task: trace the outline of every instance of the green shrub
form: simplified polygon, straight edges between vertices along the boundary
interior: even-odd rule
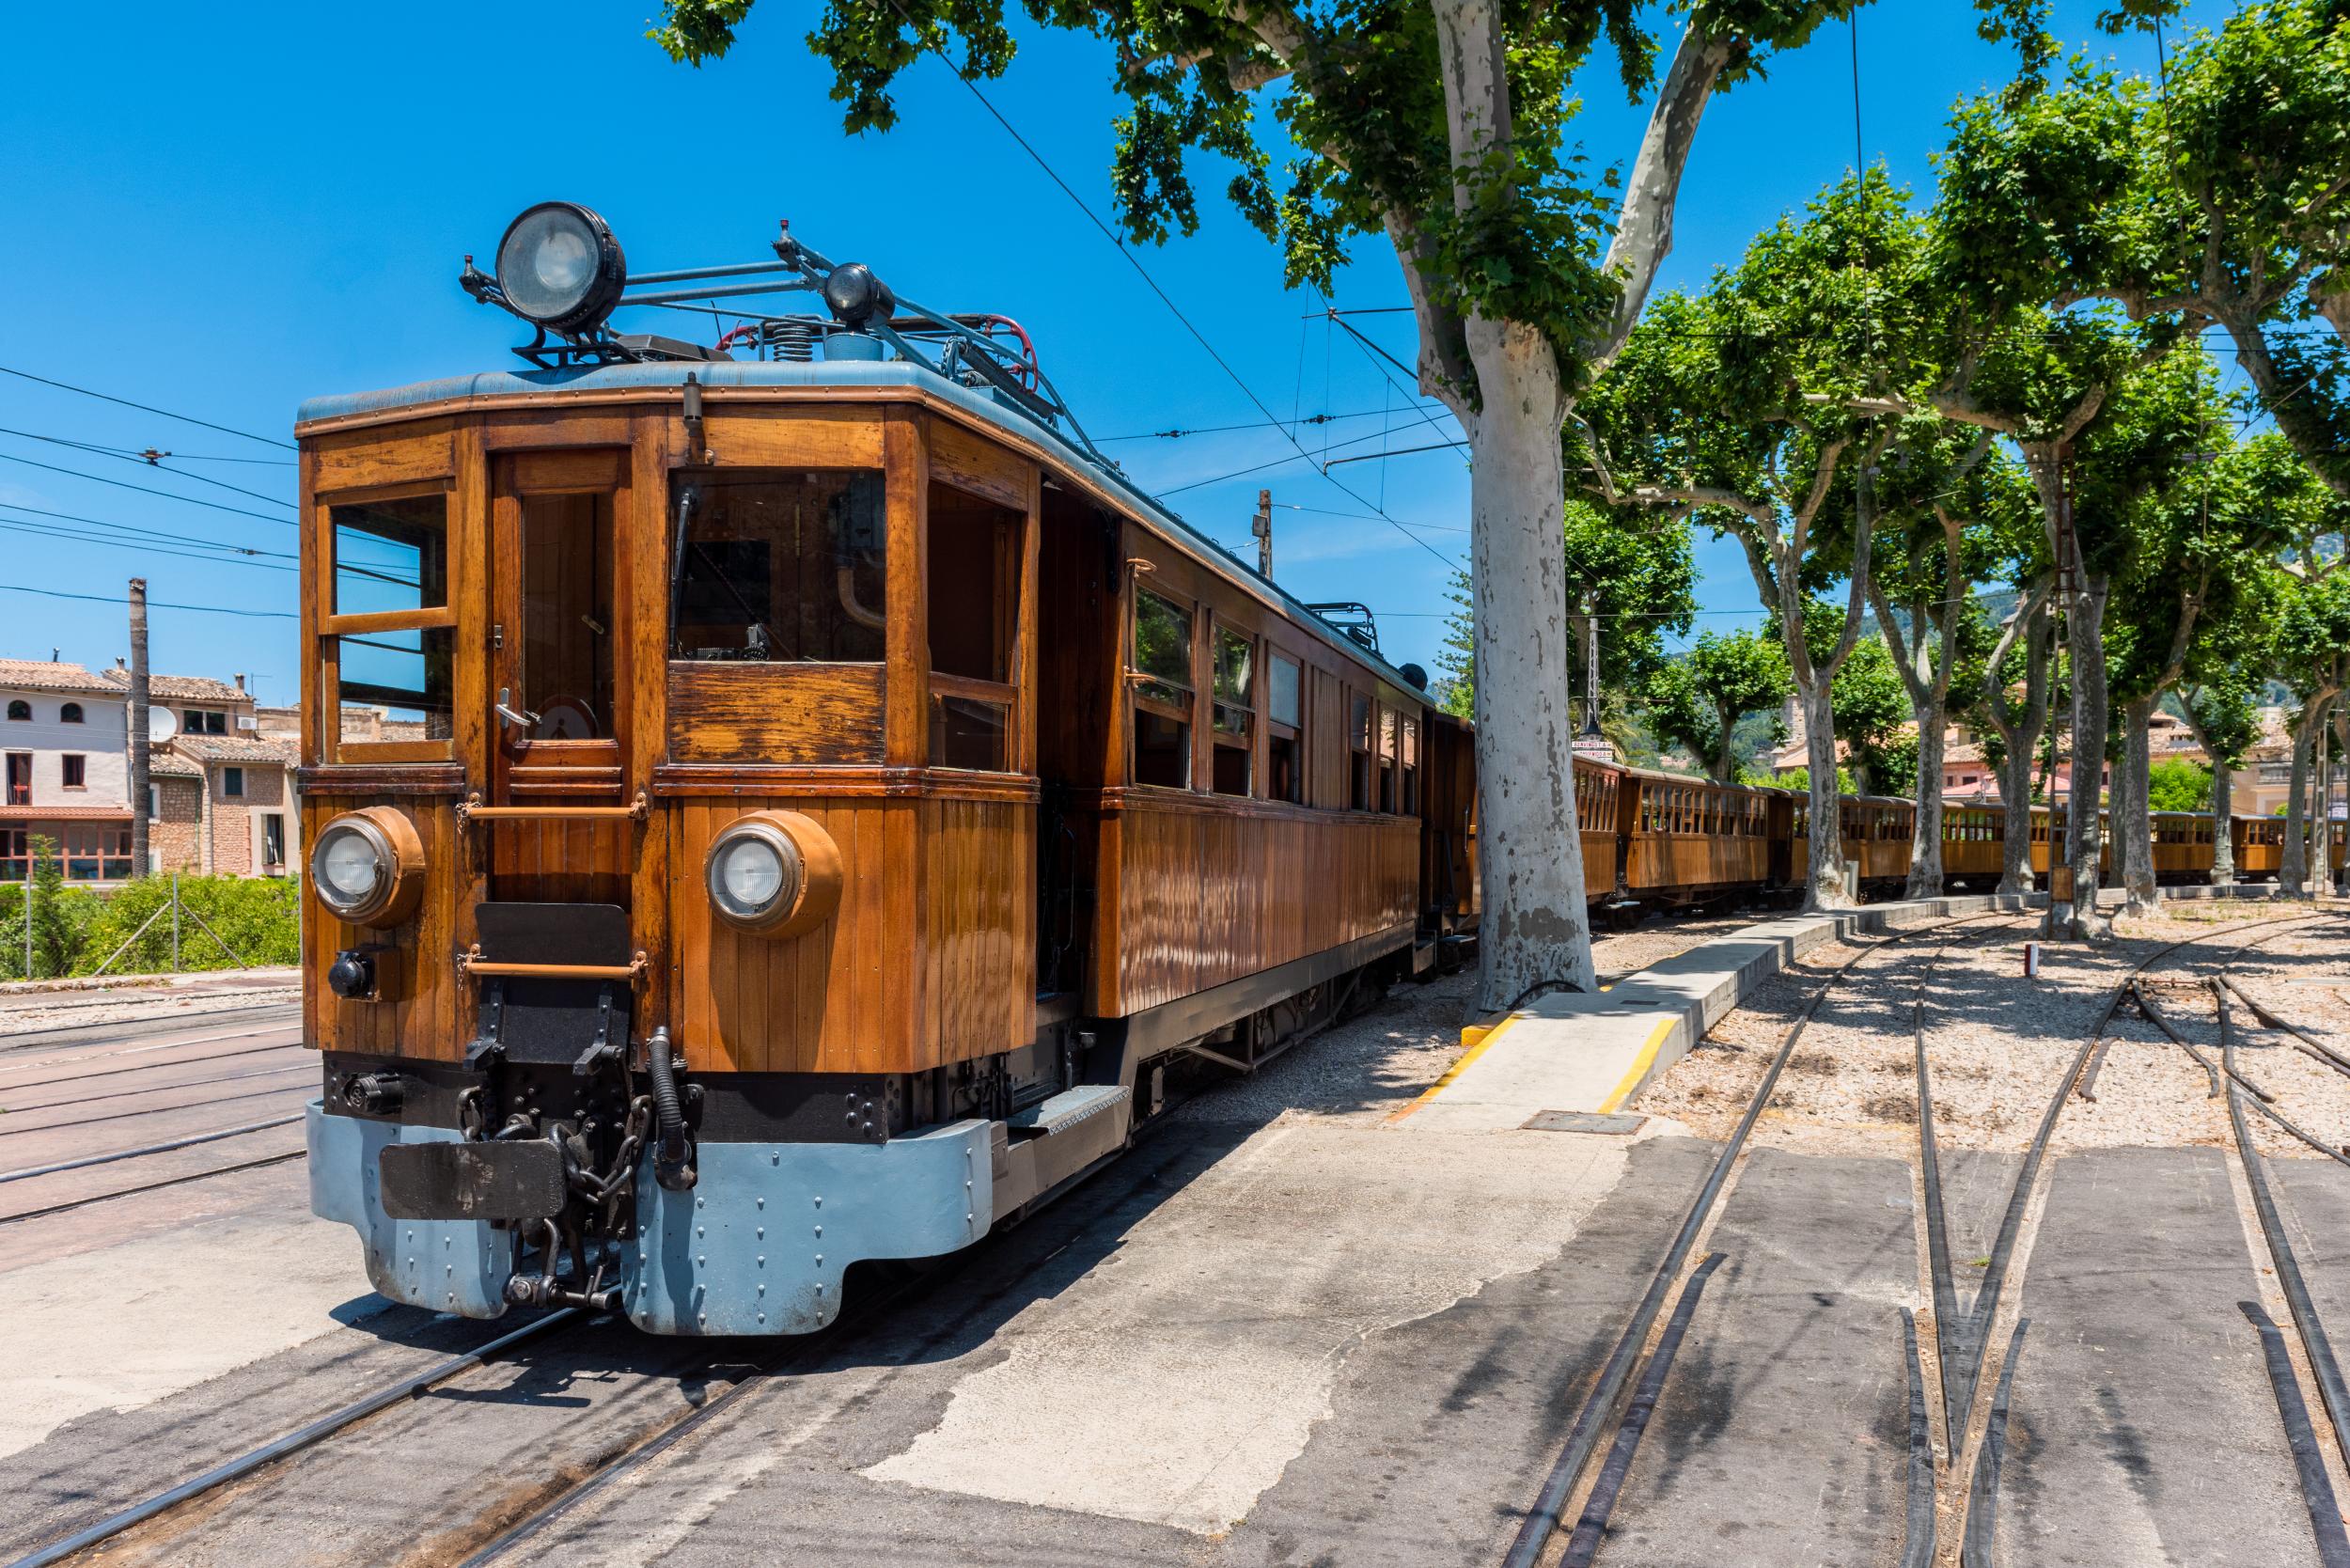
[[[55,841],[37,835],[31,842],[34,864],[32,889],[32,971],[26,974],[25,887],[22,885],[0,888],[0,980],[60,978],[71,973],[90,930],[102,912],[103,900],[89,888],[65,886]]]
[[[180,876],[180,967],[184,972],[239,967],[223,943],[248,965],[290,964],[299,961],[299,888],[292,880]],[[171,968],[171,877],[152,876],[127,885],[105,901],[103,911],[89,926],[73,972],[92,974],[151,917],[157,917],[126,952],[107,968],[109,975],[166,971]]]

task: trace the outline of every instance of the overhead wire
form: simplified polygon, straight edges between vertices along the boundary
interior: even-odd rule
[[[134,484],[7,453],[0,453],[0,460],[116,487],[290,527],[298,526],[297,519],[274,516],[167,491]]]
[[[0,365],[1,373],[196,426],[289,450],[299,450],[293,443],[241,430],[149,405]]]
[[[251,619],[299,619],[297,612],[280,611],[244,610],[217,605],[200,605],[157,601],[149,599],[148,608],[216,614]],[[127,598],[70,592],[0,582],[0,591],[33,595],[56,599],[112,604],[127,604]]]
[[[1268,422],[1278,425],[1277,417],[1160,285],[1136,255],[1075,192],[964,71],[955,67],[937,44],[932,41],[899,0],[888,1],[920,46],[948,69],[990,116],[1118,252],[1188,334]],[[1418,537],[1360,494],[1324,472],[1323,478],[1359,503],[1367,506],[1419,547],[1458,571],[1465,568]],[[1310,452],[1283,426],[1285,437],[1311,463]]]
[[[278,496],[253,491],[205,476],[165,466],[160,459],[173,454],[158,452],[153,458],[64,437],[41,434],[0,427],[0,433],[86,451],[164,472],[173,473],[198,482],[293,510],[297,510],[294,503]]]

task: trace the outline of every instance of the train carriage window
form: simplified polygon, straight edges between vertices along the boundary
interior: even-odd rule
[[[1251,764],[1256,674],[1255,642],[1251,637],[1217,623],[1214,628],[1212,712],[1213,768],[1212,786],[1215,792],[1244,796],[1252,793]]]
[[[1020,512],[943,484],[931,485],[927,509],[928,635],[932,679],[930,757],[932,766],[998,772],[1011,766],[1011,724],[1017,692],[1012,682],[1020,613],[1019,602],[1023,518]]]
[[[1378,809],[1383,813],[1394,813],[1398,808],[1397,781],[1400,715],[1399,711],[1382,704],[1377,746]]]
[[[378,614],[447,606],[446,495],[438,491],[429,494],[330,507],[334,561],[333,614]]]
[[[707,661],[876,663],[884,659],[886,601],[885,506],[882,475],[866,470],[682,477],[672,498],[672,514],[683,520],[671,560],[673,657]]]
[[[1419,723],[1417,717],[1407,716],[1401,721],[1401,748],[1399,759],[1401,788],[1400,808],[1405,815],[1418,815],[1419,810],[1418,779]]]
[[[521,708],[541,715],[533,739],[615,739],[613,725],[613,497],[607,493],[525,494],[520,501],[522,619],[521,655],[517,665]]]
[[[1195,698],[1192,682],[1193,615],[1189,609],[1146,588],[1136,588],[1132,651],[1134,727],[1134,783],[1185,789],[1191,786],[1191,742]]]
[[[1370,810],[1372,806],[1372,744],[1375,714],[1371,698],[1362,694],[1349,692],[1350,808],[1356,810]]]
[[[1298,661],[1270,651],[1267,656],[1267,798],[1293,803],[1302,803],[1304,772],[1302,706],[1302,666]]]
[[[337,661],[338,691],[342,700],[382,707],[388,721],[422,724],[426,740],[449,740],[453,735],[454,633],[446,627],[416,630],[395,630],[320,638],[322,654]]]

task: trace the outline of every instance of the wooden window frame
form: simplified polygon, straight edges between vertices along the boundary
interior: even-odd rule
[[[1207,793],[1228,793],[1214,789],[1216,752],[1235,749],[1246,756],[1249,770],[1248,788],[1229,798],[1261,798],[1257,747],[1266,642],[1263,638],[1211,611],[1207,619],[1206,655],[1209,769],[1204,784]],[[1248,688],[1244,700],[1228,700],[1215,690],[1221,637],[1228,635],[1240,639],[1248,650]],[[1241,715],[1241,728],[1237,734],[1227,733],[1217,721],[1220,710],[1234,710]]]
[[[466,551],[481,547],[466,541],[468,501],[452,474],[399,482],[319,493],[311,498],[313,558],[319,565],[313,585],[313,663],[318,675],[318,748],[323,760],[344,763],[408,763],[455,760],[457,730],[462,728],[461,657],[453,657],[451,675],[451,736],[441,740],[377,742],[345,740],[341,733],[340,637],[384,632],[458,630],[459,606],[468,590]],[[333,611],[337,565],[335,509],[434,495],[444,499],[444,537],[448,561],[445,604],[412,610],[339,614]]]
[[[1126,751],[1126,777],[1131,787],[1198,791],[1197,763],[1199,692],[1196,683],[1200,645],[1199,627],[1201,606],[1199,602],[1147,586],[1136,570],[1123,633],[1126,694],[1130,709]],[[1186,624],[1185,680],[1178,682],[1162,675],[1143,671],[1137,665],[1135,640],[1143,595],[1149,594],[1181,612]],[[1136,777],[1137,724],[1131,717],[1145,712],[1186,726],[1185,784],[1179,786],[1141,784]],[[1183,688],[1186,700],[1179,705],[1145,692],[1145,685]]]
[[[60,789],[86,792],[87,788],[86,776],[86,754],[71,753],[60,753]]]
[[[221,795],[223,799],[247,799],[245,771],[242,765],[223,765],[221,781]],[[230,776],[234,775],[235,786],[233,790],[229,788]]]
[[[1378,704],[1374,694],[1343,685],[1345,707],[1345,737],[1349,761],[1347,779],[1347,810],[1370,813],[1376,808],[1376,767],[1375,755],[1378,729]],[[1359,731],[1355,721],[1359,703],[1364,722]]]
[[[1303,658],[1277,649],[1269,638],[1262,639],[1261,658],[1265,682],[1265,698],[1261,727],[1264,730],[1266,764],[1261,775],[1261,786],[1269,791],[1272,778],[1270,758],[1272,742],[1278,740],[1288,741],[1293,748],[1293,794],[1287,796],[1262,794],[1261,798],[1281,800],[1290,804],[1306,804],[1310,798],[1308,735],[1310,728],[1308,713],[1312,668]],[[1272,713],[1273,697],[1272,666],[1277,659],[1297,669],[1295,724],[1277,719]]]

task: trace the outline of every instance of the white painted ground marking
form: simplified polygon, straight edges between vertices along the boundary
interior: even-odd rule
[[[0,1457],[32,1447],[68,1420],[100,1410],[141,1407],[339,1327],[329,1312],[365,1287],[359,1244],[349,1228],[303,1215],[296,1219],[236,1217],[0,1273],[0,1323],[6,1325],[8,1356],[0,1371]]]
[[[1555,1256],[1626,1167],[1626,1140],[1542,1132],[1401,1137],[1389,1130],[1307,1119],[1269,1126],[1135,1227],[1107,1257],[1062,1294],[1025,1308],[999,1335],[1010,1355],[960,1383],[939,1425],[863,1474],[909,1485],[1127,1518],[1213,1535],[1235,1525],[1306,1446],[1315,1423],[1328,1415],[1346,1355],[1370,1337],[1446,1309],[1502,1276],[1528,1271]]]

